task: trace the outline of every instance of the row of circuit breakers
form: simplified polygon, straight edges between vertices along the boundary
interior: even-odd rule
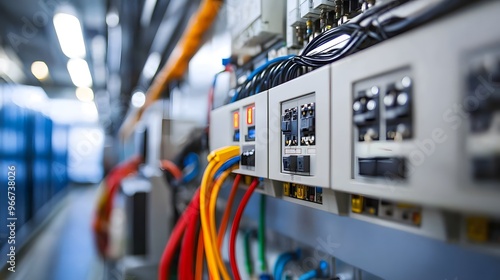
[[[236,173],[263,178],[263,193],[288,199],[292,197],[301,203],[324,204],[327,193],[334,193],[338,195],[333,206],[338,213],[345,203],[349,213],[355,213],[387,216],[421,226],[421,210],[416,205],[462,213],[500,217],[500,32],[474,32],[474,26],[497,26],[500,2],[475,7],[402,35],[271,89],[224,106],[212,111],[210,143],[211,149],[229,145],[239,145],[241,149],[241,161]],[[462,34],[469,34],[465,41]]]

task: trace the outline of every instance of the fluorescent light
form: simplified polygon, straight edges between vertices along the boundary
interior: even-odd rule
[[[0,76],[5,77],[12,81],[16,83],[20,83],[22,84],[25,78],[24,71],[23,71],[21,62],[18,57],[17,53],[10,48],[4,48],[0,47]]]
[[[9,60],[6,58],[0,57],[0,73],[5,73],[7,72],[9,68],[10,60]]]
[[[16,91],[17,93],[12,96],[12,100],[17,106],[31,109],[36,111],[43,112],[47,109],[45,107],[46,105],[46,101],[48,100],[47,96],[45,92],[42,88],[38,87],[26,86],[17,86],[18,90]]]
[[[50,109],[49,111],[51,119],[58,123],[65,124],[95,123],[98,122],[98,114],[96,106],[94,102],[83,102],[73,99],[49,99]]]
[[[94,102],[87,102],[85,103],[81,103],[81,107],[82,117],[94,122],[98,121],[98,113],[97,108]]]
[[[116,27],[119,23],[119,16],[117,12],[115,11],[110,11],[106,16],[106,22],[109,27]]]
[[[140,21],[142,27],[146,27],[151,23],[151,19],[154,11],[155,5],[156,7],[157,0],[145,0],[141,16]]]
[[[44,80],[48,77],[49,73],[49,70],[45,62],[41,61],[34,61],[31,66],[31,70],[34,76],[39,80]]]
[[[77,99],[83,102],[90,102],[94,100],[94,94],[91,88],[83,87],[78,87],[76,90],[76,95]]]
[[[137,108],[138,108],[142,107],[145,103],[145,95],[144,93],[140,91],[136,91],[132,96],[131,101],[132,105]]]
[[[62,13],[58,13],[54,16],[53,21],[57,36],[63,52],[67,57],[72,58],[84,58],[86,54],[85,47],[82,30],[80,22],[76,16],[68,14]]]
[[[152,52],[148,57],[145,64],[143,71],[144,76],[148,79],[150,79],[155,75],[157,71],[161,61],[161,57],[160,53],[156,52]]]
[[[68,61],[67,66],[68,71],[70,75],[71,79],[73,83],[76,87],[91,87],[92,85],[92,78],[90,72],[89,67],[86,61],[82,59],[74,58],[73,58]]]

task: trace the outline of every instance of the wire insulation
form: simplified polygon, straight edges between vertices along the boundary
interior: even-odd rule
[[[165,169],[166,170],[173,175],[176,180],[178,181],[182,181],[183,177],[183,174],[181,170],[172,162],[168,160],[161,160],[161,168]]]
[[[195,274],[195,279],[198,280],[202,280],[203,278],[203,270],[204,250],[203,235],[201,229],[202,228],[200,228],[198,236],[197,247],[196,259]]]
[[[198,210],[199,212],[200,193],[199,188],[195,193],[191,201],[187,207],[186,210],[179,219],[171,233],[168,241],[160,261],[158,275],[158,279],[161,280],[169,279],[169,276],[171,264],[175,256],[176,251],[179,245],[188,224],[188,223],[193,222],[193,217],[196,217]]]
[[[239,226],[243,213],[248,202],[251,196],[259,183],[258,179],[254,179],[250,185],[244,196],[241,201],[236,213],[231,229],[229,249],[230,261],[231,267],[233,274],[234,280],[241,280],[241,278],[237,264],[236,257],[236,239]]]
[[[260,199],[259,212],[259,219],[258,238],[259,250],[258,252],[259,256],[260,268],[260,272],[263,273],[267,272],[266,249],[265,230],[266,232],[266,196],[262,194],[261,195]]]
[[[221,255],[220,250],[218,250],[217,242],[216,225],[216,204],[218,195],[223,183],[235,168],[237,168],[237,165],[223,172],[218,178],[212,190],[211,195],[209,201],[209,207],[208,211],[209,215],[209,219],[211,242],[214,249],[213,253],[215,257],[219,267],[219,271],[225,270],[228,276],[230,275],[225,266]]]
[[[220,250],[221,250],[226,231],[228,223],[231,213],[232,206],[238,189],[238,186],[242,176],[238,173],[235,178],[228,198],[226,207],[224,211],[220,226],[218,231],[217,244],[220,252]]]

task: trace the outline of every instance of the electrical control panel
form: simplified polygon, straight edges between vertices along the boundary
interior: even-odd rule
[[[268,103],[267,91],[266,91],[226,105],[212,111],[210,121],[210,150],[231,145],[239,145],[241,154],[240,157],[240,167],[233,172],[237,173],[265,178],[268,177]]]
[[[273,137],[273,141],[269,140],[269,174],[271,179],[287,182],[323,187],[329,187],[330,139],[329,131],[330,123],[330,102],[329,67],[324,67],[269,90],[269,135]]]
[[[334,189],[392,201],[402,201],[457,211],[482,213],[496,216],[500,215],[500,184],[498,180],[498,154],[500,143],[498,136],[498,85],[494,79],[498,66],[498,50],[500,46],[500,35],[486,32],[474,32],[474,26],[493,26],[499,23],[495,15],[500,9],[500,2],[487,5],[478,5],[456,13],[430,25],[424,26],[332,64],[331,153],[331,184]],[[467,41],[460,35],[464,32],[468,35]],[[488,47],[491,52],[483,52]]]
[[[258,46],[267,43],[271,38],[278,37],[284,38],[284,26],[285,22],[286,0],[279,0],[269,1],[261,0],[257,1],[247,0],[232,0],[227,2],[228,12],[228,23],[231,28],[231,33],[233,44],[233,51],[237,52],[246,47]]]

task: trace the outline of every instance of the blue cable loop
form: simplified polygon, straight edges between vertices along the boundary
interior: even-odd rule
[[[322,260],[321,262],[320,260],[319,268],[314,270],[309,271],[303,274],[299,277],[299,280],[309,280],[322,277],[326,277],[328,273],[328,264],[326,261]]]
[[[182,179],[183,183],[187,183],[195,179],[199,172],[200,167],[199,169],[200,164],[199,161],[199,157],[196,153],[190,152],[184,159],[183,163],[185,167],[184,167],[183,171],[184,171],[188,170],[187,174],[184,175]]]
[[[289,261],[300,259],[301,252],[300,248],[293,252],[287,252],[280,255],[277,260],[275,264],[274,271],[274,279],[277,280],[281,280],[283,277],[284,270]]]

